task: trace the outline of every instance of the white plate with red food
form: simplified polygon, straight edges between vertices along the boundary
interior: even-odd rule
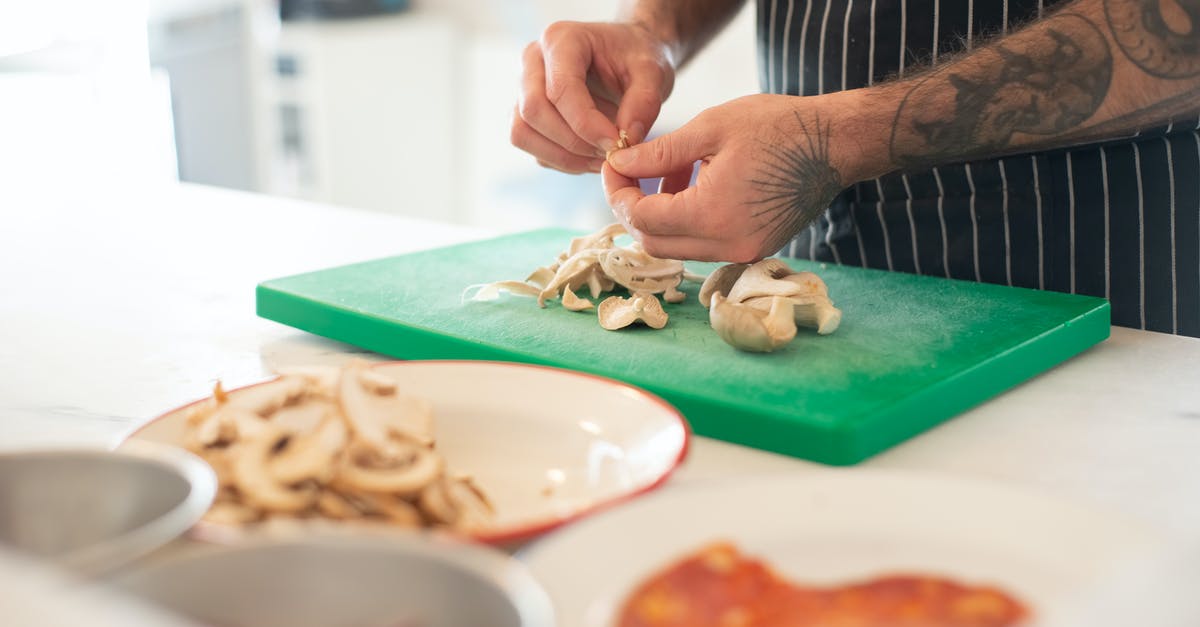
[[[214,395],[168,412],[139,428],[128,438],[180,445],[208,461],[216,469],[220,485],[212,511],[193,531],[194,537],[233,542],[248,532],[334,525],[367,529],[436,528],[496,545],[521,541],[660,486],[686,457],[691,430],[679,412],[657,396],[614,380],[566,370],[513,363],[468,361],[411,361],[291,370],[272,380],[232,391],[214,390]]]
[[[1003,484],[911,473],[845,469],[683,484],[545,537],[519,555],[550,593],[562,627],[748,627],[852,625],[867,627],[1001,627],[1057,625],[1104,593],[1123,569],[1144,566],[1160,555],[1163,540],[1135,523]]]

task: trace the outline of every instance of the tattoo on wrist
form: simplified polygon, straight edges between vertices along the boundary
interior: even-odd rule
[[[791,129],[780,129],[787,139],[777,143],[762,142],[763,156],[750,182],[760,194],[751,203],[754,207],[751,215],[757,225],[754,232],[767,231],[766,241],[773,251],[781,248],[793,236],[823,213],[834,198],[844,188],[840,173],[830,162],[829,154],[830,128],[828,123],[822,125],[820,117],[814,114],[811,125],[805,123],[799,112],[794,112],[798,133]]]
[[[1128,59],[1149,75],[1169,79],[1189,78],[1200,75],[1200,0],[1104,0],[1105,18],[1117,44]]]
[[[966,60],[933,71],[906,94],[897,112],[890,144],[892,161],[904,169],[1004,152],[1008,148],[1014,134],[1055,135],[1074,128],[1089,118],[1099,107],[1108,94],[1112,76],[1113,61],[1104,35],[1093,23],[1078,14],[1061,13],[1046,19],[1043,27],[1025,33],[1020,42],[1003,42],[979,50]]]

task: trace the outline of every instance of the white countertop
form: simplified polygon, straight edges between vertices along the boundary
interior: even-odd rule
[[[147,188],[114,180],[54,189],[19,184],[0,200],[0,390],[0,449],[70,444],[111,445],[138,424],[167,409],[207,394],[217,378],[233,387],[265,378],[275,367],[305,363],[336,363],[361,350],[260,319],[254,315],[254,286],[262,280],[487,236],[465,228],[188,185]],[[1200,540],[1200,340],[1115,328],[1109,340],[1057,368],[865,463],[869,467],[910,469],[1009,481],[1141,520],[1164,531]],[[814,471],[818,465],[698,437],[689,460],[669,486],[718,475]]]

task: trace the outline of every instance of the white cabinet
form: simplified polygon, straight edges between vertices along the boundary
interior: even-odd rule
[[[410,216],[453,221],[460,220],[462,199],[456,156],[460,118],[458,33],[448,18],[412,13],[391,16],[337,21],[283,23],[273,44],[265,44],[256,99],[263,191],[348,206],[387,211]]]

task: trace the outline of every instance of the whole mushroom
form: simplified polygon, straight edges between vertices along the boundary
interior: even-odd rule
[[[838,329],[842,315],[829,298],[827,288],[823,281],[812,272],[796,272],[779,259],[770,258],[751,264],[730,264],[717,269],[704,281],[698,299],[710,310],[710,324],[723,340],[738,349],[754,352],[769,352],[784,346],[794,338],[797,326],[816,328],[818,334],[825,335]]]

